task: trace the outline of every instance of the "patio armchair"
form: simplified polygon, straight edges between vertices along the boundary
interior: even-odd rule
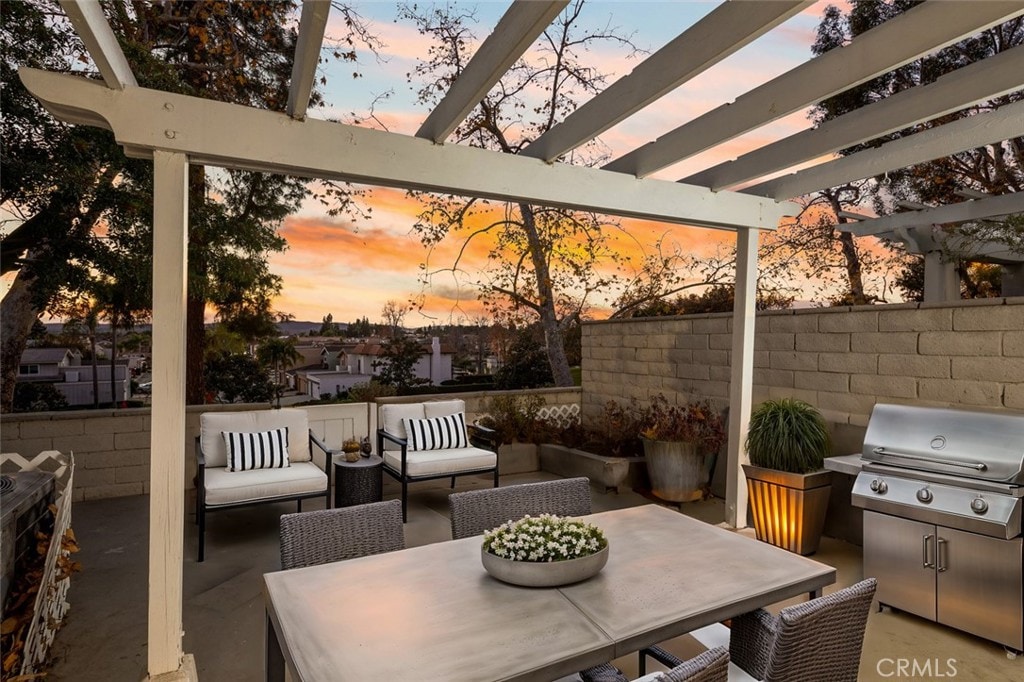
[[[761,608],[732,619],[729,647],[732,662],[755,679],[776,682],[826,679],[839,682],[856,682],[868,615],[877,584],[875,578],[868,578],[852,586],[822,597],[782,609],[776,617]],[[655,646],[640,651],[640,672],[644,671],[646,656],[650,656],[667,666],[678,665],[678,659],[660,647]]]
[[[498,487],[497,444],[492,430],[466,423],[465,404],[461,399],[415,403],[382,404],[379,409],[379,422],[382,426],[377,431],[377,448],[383,459],[383,471],[401,483],[402,519],[407,520],[408,485],[413,482],[449,478],[454,489],[456,476],[493,474],[493,486]]]
[[[729,682],[729,651],[724,647],[716,647],[686,661],[681,661],[669,670],[665,672],[654,673],[637,678],[634,682]],[[583,682],[629,682],[628,678],[612,664],[606,663],[580,672],[580,677]]]
[[[516,520],[526,515],[554,514],[560,516],[583,516],[591,513],[591,497],[589,479],[585,477],[574,478],[455,493],[449,496],[450,518],[453,540],[481,534],[510,520]]]
[[[280,548],[282,569],[287,570],[404,549],[405,545],[400,503],[397,499],[342,508],[282,515],[280,521]]]
[[[329,506],[331,451],[309,430],[307,412],[300,408],[237,412],[211,412],[200,415],[200,434],[196,439],[197,474],[196,479],[196,521],[199,527],[198,562],[204,561],[206,518],[208,512],[254,505],[295,500],[300,512],[303,499],[325,497],[325,506]],[[313,461],[311,444],[317,446],[324,454],[325,462],[322,468]]]

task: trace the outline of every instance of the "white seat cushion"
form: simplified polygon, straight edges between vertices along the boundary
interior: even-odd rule
[[[465,448],[422,451],[408,451],[406,461],[407,465],[406,474],[412,476],[436,475],[457,473],[463,471],[496,467],[497,455],[493,452],[473,447]],[[401,453],[386,450],[383,454],[385,464],[396,471],[401,471]]]
[[[206,504],[210,507],[236,503],[294,496],[306,493],[325,492],[328,481],[326,473],[312,462],[293,462],[290,467],[284,468],[229,472],[226,468],[207,468],[205,472]]]
[[[731,629],[720,623],[715,623],[688,633],[708,650],[719,646],[729,649],[730,643]],[[728,665],[728,678],[730,682],[756,682],[757,678],[753,677],[733,662],[731,660]]]

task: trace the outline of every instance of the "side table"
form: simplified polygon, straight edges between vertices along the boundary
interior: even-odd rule
[[[333,455],[335,493],[334,498],[334,507],[344,507],[378,501],[382,501],[382,476],[383,460],[380,456],[361,457],[357,462],[346,462],[344,454]]]

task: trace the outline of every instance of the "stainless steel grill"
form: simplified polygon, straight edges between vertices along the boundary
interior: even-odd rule
[[[934,620],[1000,643],[1017,653],[1024,648],[1024,555],[1022,551],[1022,509],[1024,505],[1024,414],[877,404],[869,421],[862,454],[864,466],[853,487],[853,504],[864,508],[864,572],[879,579],[878,600],[883,604]]]

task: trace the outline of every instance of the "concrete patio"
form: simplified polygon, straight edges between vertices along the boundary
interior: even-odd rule
[[[76,503],[72,522],[83,551],[78,556],[84,570],[72,579],[69,617],[54,645],[55,666],[47,679],[82,682],[141,679],[145,675],[147,630],[146,624],[148,496],[136,496]],[[262,680],[264,619],[261,574],[279,569],[278,516],[295,510],[291,502],[213,514],[208,521],[207,558],[203,564],[195,563],[196,531],[191,518],[187,521],[184,581],[185,650],[193,653],[201,680]],[[869,621],[860,673],[861,680],[957,678],[992,681],[1020,679],[1024,660],[1009,660],[998,645],[907,615],[873,610]],[[446,486],[439,483],[411,486],[409,522],[404,529],[408,547],[450,540]],[[860,547],[826,537],[815,559],[838,568],[837,588],[851,584],[861,579]],[[592,492],[595,512],[652,503],[636,492],[602,493]],[[721,499],[683,505],[683,513],[714,524],[724,516]],[[692,639],[685,637],[671,641],[668,648],[681,655],[691,655],[700,649]],[[548,473],[503,476],[502,485],[554,478]],[[615,661],[628,674],[636,674],[635,655]],[[459,490],[487,485],[486,479],[460,478]],[[397,498],[397,487],[385,482],[385,499]]]

